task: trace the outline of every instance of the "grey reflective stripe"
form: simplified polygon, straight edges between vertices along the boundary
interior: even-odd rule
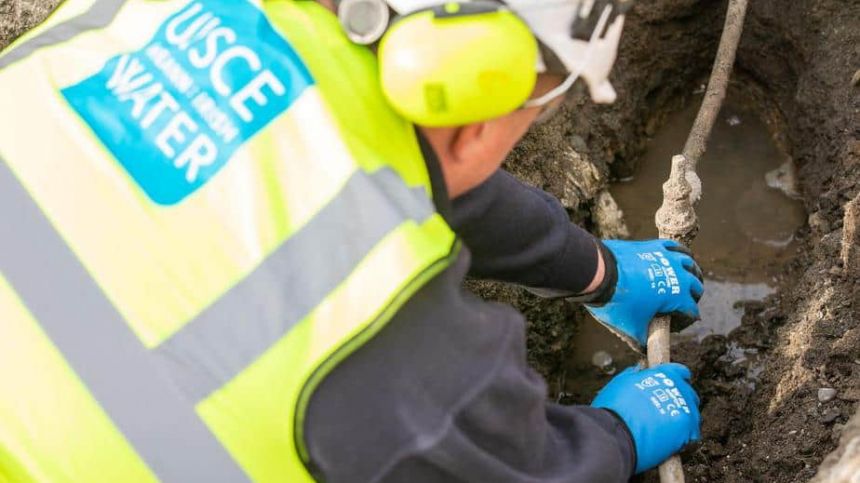
[[[40,48],[64,42],[84,32],[105,27],[111,22],[121,8],[129,0],[97,0],[87,11],[78,16],[49,28],[19,45],[0,58],[0,68],[4,68],[12,63],[24,58]]]
[[[380,240],[406,220],[424,221],[434,212],[434,207],[423,189],[409,189],[393,171],[384,169],[370,175],[360,170],[351,177],[339,193],[305,226],[285,242],[254,271],[225,295],[155,350],[167,364],[171,374],[179,378],[179,385],[195,401],[201,400],[230,380],[270,348],[338,286]]]
[[[247,481],[246,476],[195,413],[193,404],[225,384],[270,348],[344,280],[374,246],[406,220],[424,222],[435,210],[423,189],[406,187],[395,173],[387,168],[371,174],[358,170],[322,210],[236,286],[154,351],[146,350],[14,176],[7,165],[0,158],[0,269],[56,346],[125,437],[159,478],[166,481]]]
[[[196,414],[193,405],[179,391],[130,329],[14,176],[4,161],[0,158],[0,272],[6,277],[48,336],[131,445],[160,479],[172,482],[225,482],[248,481],[247,477]]]

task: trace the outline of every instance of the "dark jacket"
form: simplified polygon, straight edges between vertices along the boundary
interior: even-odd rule
[[[562,406],[548,401],[545,382],[526,362],[524,317],[509,305],[483,301],[461,287],[467,274],[531,286],[581,292],[593,278],[598,260],[593,236],[569,222],[566,212],[556,199],[542,191],[527,186],[501,170],[479,187],[448,204],[437,165],[425,146],[438,208],[468,247],[449,268],[426,284],[398,312],[381,332],[338,366],[324,379],[310,400],[304,427],[314,475],[325,482],[424,482],[447,481],[492,482],[609,482],[629,480],[635,464],[635,451],[627,429],[619,419],[607,411],[583,406]]]

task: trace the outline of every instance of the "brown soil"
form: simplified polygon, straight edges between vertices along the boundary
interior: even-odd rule
[[[844,268],[842,258],[844,205],[860,192],[860,87],[851,84],[860,65],[860,3],[855,1],[809,0],[790,2],[759,0],[751,3],[732,87],[757,97],[765,117],[799,169],[801,190],[811,223],[796,234],[800,242],[796,257],[782,270],[779,292],[764,302],[748,305],[742,327],[726,337],[711,336],[701,344],[688,343],[674,348],[675,359],[691,365],[703,404],[703,442],[687,449],[683,454],[688,481],[771,482],[809,481],[824,457],[837,446],[842,425],[854,414],[860,395],[860,279],[856,268]],[[508,167],[528,181],[557,194],[571,211],[571,218],[595,229],[594,198],[610,178],[632,175],[644,142],[670,111],[680,106],[708,75],[726,2],[663,0],[636,7],[626,32],[621,58],[613,74],[621,102],[609,107],[588,105],[580,95],[562,119],[532,133],[509,160]],[[562,389],[571,392],[570,401],[587,401],[591,394],[556,384],[572,346],[559,353],[554,350],[555,334],[576,331],[577,324],[566,305],[544,305],[515,296],[513,300],[526,314],[531,322],[530,353],[537,368],[547,376],[554,399]],[[600,177],[585,190],[560,159],[571,158],[568,147],[598,169]],[[816,392],[824,387],[837,389],[837,399],[820,404]]]
[[[695,481],[809,481],[823,458],[838,444],[841,426],[855,413],[860,389],[860,272],[844,269],[840,255],[845,204],[860,192],[860,90],[851,80],[860,65],[860,26],[860,2],[813,0],[789,2],[762,0],[752,3],[746,31],[739,51],[738,64],[777,109],[789,149],[799,170],[802,193],[812,226],[800,230],[801,245],[793,262],[786,267],[779,293],[764,303],[748,307],[742,328],[729,335],[728,344],[758,349],[758,363],[765,367],[754,392],[742,381],[746,367],[721,360],[726,341],[718,339],[678,350],[678,359],[691,364],[697,376],[697,385],[703,398],[704,443],[684,453],[689,478]],[[816,391],[824,387],[837,389],[837,399],[820,404]]]
[[[796,258],[784,268],[778,293],[764,302],[748,305],[742,327],[726,337],[710,336],[701,345],[689,343],[674,348],[675,358],[692,366],[703,404],[703,441],[683,452],[687,481],[778,482],[809,481],[824,457],[837,446],[842,425],[855,411],[860,395],[860,285],[856,262],[843,267],[842,250],[844,207],[860,190],[860,89],[855,82],[860,68],[860,3],[856,0],[757,0],[751,3],[736,65],[735,87],[756,94],[777,138],[792,156],[799,169],[802,193],[811,222],[797,233],[800,242]],[[715,52],[726,4],[724,0],[656,0],[638,3],[628,21],[619,61],[613,75],[620,101],[611,106],[595,106],[579,91],[563,114],[546,125],[534,129],[506,162],[509,170],[560,198],[574,220],[606,237],[623,233],[605,190],[612,179],[631,175],[647,140],[672,110],[680,108],[706,79]],[[574,334],[582,319],[581,309],[565,301],[542,301],[517,288],[489,283],[472,283],[473,288],[490,298],[509,301],[522,310],[529,320],[529,359],[550,383],[550,397],[568,402],[586,402],[593,396],[593,388],[564,388]],[[0,0],[0,48],[44,17],[59,0]],[[837,389],[837,399],[819,404],[816,392],[823,386]],[[737,356],[739,348],[746,350],[746,362]]]
[[[30,28],[38,24],[59,4],[61,0],[0,0],[0,49],[2,49],[21,34]]]
[[[613,83],[618,93],[618,100],[611,106],[599,106],[591,103],[581,83],[565,110],[548,123],[535,127],[516,148],[504,167],[530,184],[540,187],[558,197],[575,222],[604,237],[623,235],[621,228],[613,224],[603,202],[611,178],[629,176],[635,169],[636,156],[643,150],[648,137],[659,127],[668,112],[683,105],[692,94],[692,87],[705,76],[710,67],[719,37],[723,5],[718,1],[672,0],[637,7],[625,30],[620,56],[613,73]],[[511,303],[524,313],[529,322],[528,340],[529,362],[547,378],[551,398],[567,402],[586,402],[594,395],[564,386],[572,351],[577,350],[569,343],[584,318],[584,310],[566,301],[543,301],[519,288],[494,283],[474,282],[470,286],[484,297]]]

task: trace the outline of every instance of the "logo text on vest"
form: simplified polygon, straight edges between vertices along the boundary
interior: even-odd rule
[[[290,106],[314,80],[291,46],[276,32],[260,10],[249,2],[232,0],[201,0],[190,4],[164,21],[148,44],[139,50],[117,56],[109,60],[100,71],[78,83],[61,90],[64,96],[131,176],[153,201],[166,205],[177,203],[200,187],[225,165],[239,147]]]

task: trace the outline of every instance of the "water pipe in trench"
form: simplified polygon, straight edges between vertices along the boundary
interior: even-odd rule
[[[735,60],[737,47],[741,36],[748,0],[730,0],[723,30],[717,53],[703,101],[682,153],[673,157],[669,179],[663,185],[663,203],[655,215],[655,222],[661,238],[668,238],[689,245],[698,233],[698,222],[695,211],[695,206],[701,196],[702,191],[701,182],[696,173],[697,163],[705,151],[709,136],[726,94],[727,85]],[[647,346],[647,360],[649,367],[670,362],[670,316],[656,317],[650,324]],[[681,483],[685,481],[680,456],[675,455],[659,466],[659,475],[662,483]]]

